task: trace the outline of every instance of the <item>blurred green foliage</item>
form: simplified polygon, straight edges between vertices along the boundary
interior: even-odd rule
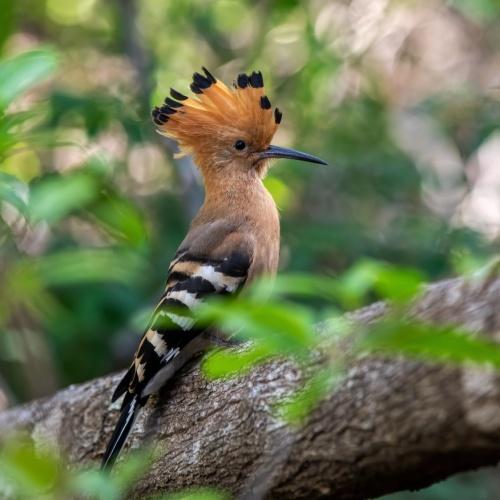
[[[39,450],[34,448],[32,444],[18,436],[4,443],[0,449],[0,496],[18,499],[33,498],[41,500],[58,500],[70,498],[86,498],[94,500],[119,500],[126,497],[138,479],[147,469],[151,462],[146,451],[132,453],[124,460],[113,474],[90,468],[68,470],[50,449]],[[225,500],[227,496],[215,490],[209,489],[195,489],[177,494],[145,497],[157,500]]]
[[[496,98],[477,87],[426,89],[419,100],[390,96],[392,82],[383,81],[368,49],[356,54],[347,35],[335,27],[335,17],[348,7],[336,3],[308,6],[297,2],[191,1],[179,3],[86,1],[70,6],[63,2],[6,1],[2,22],[3,60],[0,67],[0,159],[2,269],[2,278],[11,288],[18,266],[33,266],[44,274],[16,286],[24,296],[21,306],[38,301],[30,295],[42,294],[54,313],[34,315],[28,329],[37,331],[54,370],[52,388],[17,387],[21,364],[1,359],[1,371],[15,399],[24,399],[124,366],[134,346],[138,318],[156,301],[169,261],[202,199],[189,163],[175,163],[153,132],[147,110],[161,100],[170,86],[184,90],[194,69],[204,63],[228,81],[241,69],[262,68],[273,99],[286,113],[277,142],[287,142],[326,158],[332,166],[324,169],[282,161],[274,167],[265,182],[282,209],[283,241],[282,270],[334,277],[361,259],[376,259],[408,267],[409,271],[381,277],[378,287],[393,287],[401,295],[405,279],[408,294],[423,275],[431,281],[470,264],[476,266],[496,251],[496,240],[455,222],[449,214],[434,210],[424,196],[430,173],[402,144],[394,130],[394,118],[404,112],[434,121],[465,159],[472,157],[496,130],[500,108]],[[352,278],[346,275],[340,308],[359,306],[373,299],[349,289]],[[12,316],[15,299],[3,298],[5,332],[28,328]],[[495,17],[472,17],[470,22],[483,22],[486,37]],[[419,7],[394,2],[387,14],[401,7],[410,15]],[[469,2],[456,2],[456,7],[468,23]],[[481,12],[496,12],[495,2],[481,2]],[[347,67],[356,77],[342,95],[338,90],[351,82]],[[467,178],[462,174],[458,187],[467,190]],[[369,263],[355,272],[372,274]],[[76,265],[63,264],[73,251]],[[416,66],[415,75],[426,72]]]
[[[240,70],[262,69],[272,102],[284,110],[284,120],[275,142],[309,151],[328,160],[330,167],[320,169],[281,160],[264,181],[282,210],[282,276],[273,287],[266,280],[258,283],[237,301],[207,303],[199,313],[203,321],[214,322],[255,343],[244,350],[211,352],[203,366],[209,377],[233,376],[272,356],[290,355],[305,366],[318,343],[330,354],[349,331],[340,314],[379,299],[391,299],[399,311],[420,290],[422,282],[477,269],[498,251],[500,223],[495,202],[494,162],[500,118],[500,108],[495,60],[499,47],[500,4],[495,0],[370,2],[379,9],[359,8],[360,1],[278,2],[231,0],[187,0],[182,2],[124,1],[2,0],[0,22],[0,407],[53,392],[57,388],[126,366],[149,313],[162,288],[168,264],[201,200],[199,180],[189,161],[172,161],[172,145],[153,134],[148,108],[161,101],[171,86],[185,92],[191,73],[203,64],[229,83]],[[498,348],[449,327],[432,330],[426,325],[402,323],[395,315],[356,342],[357,353],[374,350],[440,360],[498,365]],[[316,402],[342,378],[342,362],[333,355],[327,369],[311,374],[302,391],[276,408],[279,416],[299,426]],[[52,473],[23,470],[36,455],[22,445],[2,451],[2,460],[27,491],[43,490]],[[96,490],[104,486],[100,475],[91,471],[81,483]],[[110,483],[108,498],[119,498],[125,488],[124,484]],[[313,324],[326,319],[328,327],[320,338],[313,330]],[[211,498],[219,493],[197,491],[192,498]],[[48,458],[42,467],[58,469]]]

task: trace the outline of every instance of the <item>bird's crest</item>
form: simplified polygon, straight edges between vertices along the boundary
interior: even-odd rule
[[[178,141],[181,150],[180,155],[191,154],[200,142],[205,143],[209,142],[215,145],[220,141],[242,138],[262,149],[268,146],[281,121],[282,115],[278,108],[272,109],[270,99],[265,95],[262,72],[253,72],[249,75],[239,74],[231,89],[215,77],[203,66],[204,75],[195,72],[190,87],[195,96],[188,97],[173,89],[161,107],[155,107],[152,112],[153,121],[157,126],[159,132]]]

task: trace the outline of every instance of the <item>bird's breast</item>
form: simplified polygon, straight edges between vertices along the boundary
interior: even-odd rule
[[[249,210],[249,231],[253,232],[255,241],[254,256],[248,277],[249,281],[261,275],[275,275],[277,271],[279,262],[280,240],[280,229],[279,214],[275,202],[267,190],[263,189],[264,192],[260,193],[256,198],[252,210]]]

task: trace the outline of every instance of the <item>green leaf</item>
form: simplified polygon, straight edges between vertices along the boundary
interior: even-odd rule
[[[113,480],[123,494],[149,469],[151,464],[154,459],[154,455],[149,448],[143,448],[143,449],[130,453],[118,464]]]
[[[5,443],[0,451],[0,483],[5,482],[13,487],[18,496],[31,495],[38,495],[40,496],[56,486],[60,476],[58,462],[54,456],[47,453],[41,453],[36,451],[31,443],[21,440],[10,440]]]
[[[295,273],[278,275],[275,279],[266,277],[258,279],[252,284],[248,293],[250,297],[258,301],[264,301],[271,297],[282,297],[286,296],[293,297],[320,298],[331,301],[337,299],[341,293],[339,289],[339,283],[337,278]]]
[[[211,352],[204,359],[202,367],[206,377],[214,379],[229,377],[239,375],[247,372],[255,365],[263,362],[272,355],[267,348],[261,344],[258,343],[242,350],[219,349]]]
[[[0,114],[0,136],[11,130],[16,127],[25,123],[26,122],[31,120],[37,116],[40,110],[32,109],[28,110],[22,111],[15,113],[4,114]],[[2,151],[0,148],[0,152]]]
[[[474,254],[469,249],[457,247],[450,252],[450,262],[454,272],[459,275],[464,276],[471,276],[481,270],[487,268],[488,264],[487,256]]]
[[[326,395],[332,391],[335,385],[337,385],[344,375],[344,370],[339,367],[330,366],[329,368],[319,371],[310,378],[302,389],[298,391],[290,398],[277,405],[278,413],[282,419],[293,425],[301,425],[315,407]]]
[[[96,216],[99,221],[108,232],[115,237],[133,246],[141,246],[146,240],[147,234],[143,218],[135,206],[125,199],[121,198],[116,195],[114,195],[100,201],[94,206],[90,208],[90,212]]]
[[[412,268],[393,266],[380,262],[369,260],[363,260],[356,264],[343,275],[339,280],[338,288],[339,294],[343,303],[346,307],[359,307],[369,292],[376,291],[380,298],[392,300],[398,302],[406,302],[415,296],[419,289],[424,279],[423,274],[419,271]]]
[[[143,270],[143,262],[140,256],[130,252],[108,249],[75,249],[39,257],[35,262],[35,268],[41,282],[49,286],[74,284],[90,282],[115,281],[127,284],[134,280]]]
[[[309,311],[296,305],[270,302],[258,303],[240,297],[235,299],[215,299],[201,305],[197,311],[197,315],[201,322],[209,324],[216,324],[226,332],[235,333],[240,338],[257,340],[271,352],[278,354],[287,354],[302,355],[307,354],[314,343],[313,318]]]
[[[127,491],[147,470],[151,464],[153,456],[148,448],[138,451],[134,451],[123,457],[115,468],[111,476],[107,471],[91,469],[74,473],[71,478],[70,485],[74,492],[86,495],[99,500],[119,500],[127,497]]]
[[[500,345],[487,340],[475,337],[469,332],[450,326],[441,326],[393,319],[382,321],[371,328],[363,338],[360,344],[361,348],[369,351],[384,352],[391,354],[401,354],[421,359],[460,363],[467,362],[490,365],[500,370]]]
[[[29,203],[33,221],[45,220],[49,222],[56,222],[63,218],[73,211],[83,208],[97,198],[100,188],[100,182],[93,176],[87,173],[82,172],[72,173],[72,174],[49,177],[34,185],[31,192],[30,203]]]
[[[416,269],[410,268],[388,266],[380,267],[374,286],[380,296],[398,302],[406,302],[415,297],[424,281],[424,277],[422,273]]]
[[[25,185],[14,176],[1,172],[0,173],[0,202],[3,201],[9,203],[18,210],[21,214],[26,215],[28,211],[27,206],[22,197],[21,194],[23,190],[27,190]]]
[[[342,275],[339,281],[342,299],[343,304],[347,307],[356,307],[361,305],[363,299],[373,286],[376,281],[377,275],[379,268],[376,262],[367,260],[359,262]]]
[[[85,495],[96,500],[118,500],[122,498],[120,488],[112,478],[110,478],[109,474],[99,470],[90,469],[92,470],[80,472],[76,472],[75,475],[71,478],[70,485],[73,491],[81,495]]]
[[[230,496],[227,494],[215,489],[209,488],[200,488],[198,489],[191,489],[180,492],[160,496],[155,498],[155,500],[229,500]]]
[[[50,49],[41,49],[23,53],[14,57],[0,61],[0,109],[6,107],[17,97],[33,86],[49,76],[56,70],[58,63],[58,58],[55,52]]]

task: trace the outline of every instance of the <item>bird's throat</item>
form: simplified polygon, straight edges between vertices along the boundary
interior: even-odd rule
[[[204,176],[205,194],[205,200],[200,214],[204,218],[214,219],[227,216],[227,214],[238,215],[246,218],[263,217],[277,217],[277,209],[273,199],[265,187],[258,173],[250,170],[249,172],[233,172],[223,176],[216,175]]]

